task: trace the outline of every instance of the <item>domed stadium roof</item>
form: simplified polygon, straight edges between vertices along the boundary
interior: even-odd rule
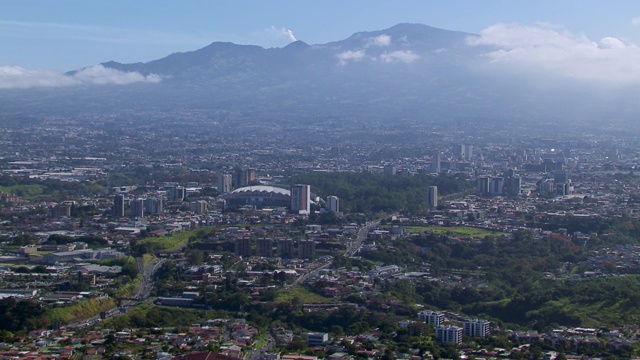
[[[290,190],[272,186],[260,185],[250,186],[242,187],[234,190],[229,194],[252,193],[273,193],[277,194],[290,196],[291,194]]]

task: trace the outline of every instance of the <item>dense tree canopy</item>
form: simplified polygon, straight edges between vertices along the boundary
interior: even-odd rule
[[[426,209],[426,202],[427,190],[429,186],[436,185],[440,195],[444,195],[466,191],[471,185],[462,174],[433,176],[425,175],[407,176],[389,176],[382,174],[366,172],[339,172],[335,173],[323,172],[311,172],[294,176],[288,180],[290,184],[300,183],[305,184],[310,184],[312,192],[324,198],[331,195],[339,196],[341,209],[345,212],[370,213],[385,212],[399,212],[420,213]]]

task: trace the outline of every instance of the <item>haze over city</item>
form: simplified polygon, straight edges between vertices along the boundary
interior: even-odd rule
[[[640,359],[640,6],[636,1],[348,1],[50,1],[4,1],[0,14],[0,359],[314,360],[557,359]]]

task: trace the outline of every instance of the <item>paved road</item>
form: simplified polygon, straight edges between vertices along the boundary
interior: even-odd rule
[[[343,256],[351,257],[360,250],[364,242],[367,238],[368,233],[374,228],[378,227],[381,221],[375,221],[373,222],[368,222],[365,226],[360,228],[357,233],[356,239],[347,250]]]
[[[317,276],[319,274],[320,270],[331,266],[333,264],[330,262],[320,265],[319,265],[306,273],[298,277],[294,282],[290,284],[285,286],[284,289],[287,290],[302,283],[308,278],[313,276]]]
[[[275,340],[271,334],[270,334],[267,329],[267,333],[266,335],[267,339],[267,343],[263,346],[259,348],[254,349],[250,352],[246,358],[248,360],[257,360],[261,359],[264,354],[269,352],[275,345],[276,344]]]
[[[376,222],[371,222],[360,228],[357,233],[356,238],[348,248],[343,256],[347,257],[351,257],[359,251],[367,237],[370,230],[379,226],[379,221],[374,221]],[[300,276],[292,283],[284,287],[285,291],[304,282],[309,277],[317,276],[322,269],[332,266],[332,262],[330,261],[323,264],[319,264],[311,270],[304,274]]]
[[[136,289],[135,298],[142,300],[148,297],[152,289],[153,283],[153,279],[157,271],[165,260],[166,259],[162,259],[154,258],[147,266],[143,268],[141,272],[142,276],[142,280]]]
[[[153,279],[156,272],[165,260],[163,259],[154,258],[148,265],[143,267],[142,258],[136,258],[137,265],[139,270],[142,275],[142,279],[135,287],[132,293],[132,299],[138,299],[136,300],[123,300],[119,307],[112,308],[105,312],[107,317],[110,317],[120,315],[128,308],[136,305],[141,301],[147,299],[153,287]],[[67,324],[67,328],[83,328],[92,325],[101,320],[99,315],[90,318],[78,320],[71,323]]]

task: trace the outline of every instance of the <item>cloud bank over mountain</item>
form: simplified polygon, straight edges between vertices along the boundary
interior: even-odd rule
[[[0,67],[0,104],[3,108],[40,110],[63,109],[112,111],[120,109],[186,110],[201,109],[232,111],[254,111],[261,114],[321,114],[329,109],[340,117],[373,119],[406,118],[474,119],[481,117],[498,121],[527,121],[598,122],[607,117],[635,121],[640,110],[640,96],[635,88],[640,86],[640,50],[637,45],[615,37],[605,37],[596,41],[548,24],[529,26],[514,24],[497,24],[475,34],[440,29],[421,24],[403,23],[387,29],[356,33],[345,39],[325,44],[309,44],[295,40],[292,30],[285,28],[272,28],[274,36],[288,40],[288,46],[271,48],[227,42],[215,42],[194,51],[178,52],[147,62],[122,63],[111,61],[65,74],[41,70],[30,70],[14,66]],[[13,89],[40,89],[40,91],[13,91]]]
[[[488,45],[496,49],[485,54],[491,63],[500,67],[523,72],[545,73],[549,75],[581,80],[595,81],[610,84],[620,84],[625,85],[640,84],[640,46],[614,37],[606,37],[596,41],[590,39],[583,35],[575,35],[560,27],[547,24],[539,24],[532,26],[513,24],[497,24],[484,29],[478,37],[469,37],[467,43],[472,46]]]
[[[343,66],[351,62],[365,60],[365,59],[377,62],[386,63],[394,63],[396,62],[411,63],[422,57],[410,49],[385,50],[379,54],[381,48],[389,48],[393,45],[397,45],[402,46],[406,45],[406,36],[394,43],[393,36],[385,33],[379,35],[371,37],[363,38],[361,47],[340,52],[334,55],[338,58],[338,64]]]
[[[29,70],[16,66],[8,66],[0,67],[0,89],[24,89],[36,87],[61,87],[92,84],[99,85],[113,84],[116,85],[125,85],[135,83],[157,83],[162,80],[160,76],[153,74],[143,75],[138,72],[125,72],[114,69],[108,68],[102,65],[96,65],[91,67],[85,68],[71,74],[65,74],[44,70]]]

